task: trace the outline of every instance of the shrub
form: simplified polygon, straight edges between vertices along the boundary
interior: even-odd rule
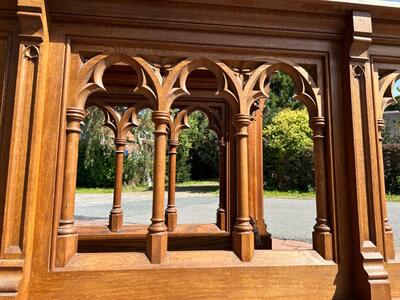
[[[383,147],[384,164],[385,180],[385,184],[386,192],[392,194],[400,194],[400,144],[396,143],[397,144],[384,144]]]
[[[275,115],[271,122],[264,130],[264,136],[265,140],[264,147],[264,178],[267,189],[275,189],[283,191],[295,190],[302,191],[308,191],[313,190],[314,185],[313,154],[312,132],[308,123],[308,112],[304,109],[295,110],[287,109],[283,109]]]

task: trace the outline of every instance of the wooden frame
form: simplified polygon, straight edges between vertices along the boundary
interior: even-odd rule
[[[124,299],[175,298],[275,298],[279,297],[387,299],[400,296],[399,260],[393,245],[393,235],[386,212],[380,132],[383,126],[382,112],[392,101],[391,88],[399,76],[400,6],[389,2],[365,4],[361,1],[318,0],[247,2],[181,0],[169,1],[96,1],[86,2],[75,0],[5,0],[0,5],[0,156],[2,163],[0,170],[1,223],[0,296],[25,299],[85,298],[93,294]],[[129,228],[122,226],[118,183],[109,228],[75,228],[74,223],[74,200],[80,121],[84,118],[86,105],[100,100],[109,105],[117,95],[123,95],[126,103],[151,107],[155,129],[154,187],[152,220],[148,227]],[[270,236],[263,218],[263,208],[260,133],[261,108],[268,97],[268,77],[278,69],[291,76],[295,84],[295,97],[307,107],[314,138],[317,202],[316,223],[313,234],[313,251],[270,251]],[[218,227],[203,226],[194,235],[192,225],[177,225],[171,197],[166,224],[164,202],[166,152],[168,141],[173,156],[176,139],[172,138],[172,131],[183,124],[171,119],[170,108],[183,108],[182,118],[197,107],[209,113],[212,107],[223,107],[223,116],[215,130],[224,128],[226,150],[221,152],[225,197],[224,213],[219,209]],[[127,92],[125,81],[110,90],[108,95],[94,92],[105,92],[103,77],[105,71],[113,65],[132,68],[136,74],[136,90]],[[107,104],[105,110],[116,136],[117,152],[123,148],[124,130],[136,125],[133,105],[123,122]],[[198,80],[198,88],[188,89],[185,82],[199,69],[208,70],[217,79],[217,96],[210,94],[209,82]],[[193,238],[215,244],[207,250],[193,249]],[[135,247],[144,248],[146,253],[132,251]],[[113,252],[112,245],[115,241],[118,252]],[[123,169],[119,159],[119,177]]]

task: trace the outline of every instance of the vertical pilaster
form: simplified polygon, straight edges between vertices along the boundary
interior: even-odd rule
[[[18,57],[18,63],[15,86],[15,95],[13,101],[13,111],[10,120],[10,144],[3,143],[4,151],[9,151],[7,167],[5,171],[6,181],[4,193],[4,213],[1,226],[0,261],[0,298],[14,299],[18,297],[27,298],[30,279],[32,252],[34,238],[35,216],[37,206],[40,159],[44,112],[48,46],[46,15],[43,1],[30,2],[19,0],[17,14],[19,23],[17,45],[15,49]],[[12,87],[14,83],[5,81],[1,83]]]
[[[349,185],[351,190],[353,223],[352,221],[354,274],[356,296],[361,299],[391,299],[390,283],[387,272],[383,265],[383,243],[382,230],[383,222],[380,212],[380,204],[379,183],[376,179],[379,175],[376,159],[377,140],[375,128],[376,124],[374,106],[372,95],[372,84],[369,51],[369,47],[372,42],[372,20],[370,12],[352,11],[351,28],[348,36],[349,40],[348,51],[344,60],[346,63],[345,68],[347,93],[349,110],[347,111],[351,130],[349,138],[350,160],[349,167],[351,171]]]
[[[248,178],[248,127],[251,122],[251,117],[243,114],[236,114],[234,117],[234,122],[236,129],[237,161],[237,214],[232,236],[233,249],[237,256],[243,261],[251,261],[254,253],[254,237],[253,228],[250,222],[249,211]]]
[[[167,146],[167,126],[170,121],[170,116],[168,112],[160,111],[154,111],[152,117],[155,127],[154,136],[155,134],[154,159],[153,199],[151,225],[148,228],[148,232],[146,242],[146,253],[151,263],[161,263],[167,252],[167,228],[164,222],[164,200],[165,178],[166,144]]]

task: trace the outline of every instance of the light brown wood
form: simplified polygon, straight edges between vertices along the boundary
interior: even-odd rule
[[[90,297],[124,299],[276,299],[280,297],[291,299],[386,299],[400,297],[400,266],[394,243],[394,233],[387,218],[381,143],[382,113],[393,101],[392,89],[400,71],[400,5],[392,2],[319,0],[245,1],[178,0],[154,1],[5,0],[0,2],[0,226],[0,296],[9,299],[81,299]],[[313,234],[313,251],[269,251],[271,238],[264,220],[262,165],[262,108],[269,95],[268,79],[277,71],[282,71],[293,79],[296,99],[306,105],[314,138],[316,197],[316,221]],[[220,196],[215,224],[192,225],[179,223],[175,206],[175,155],[178,139],[172,137],[172,125],[179,117],[171,118],[171,109],[188,116],[195,108],[206,113],[211,130],[216,131],[219,140]],[[93,227],[76,225],[74,213],[80,122],[85,118],[85,109],[92,105],[110,108],[111,117],[116,105],[136,110],[113,119],[113,126],[126,117],[114,130],[117,159],[113,207],[108,225]],[[155,139],[152,217],[148,224],[123,225],[121,195],[125,136],[117,129],[138,126],[131,117],[144,107],[152,109]],[[164,210],[164,198],[167,143],[170,151],[168,208]]]

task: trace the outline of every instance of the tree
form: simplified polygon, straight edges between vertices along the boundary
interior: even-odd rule
[[[112,187],[114,183],[115,159],[115,152],[113,146],[112,133],[110,129],[102,125],[104,122],[104,115],[102,111],[94,106],[87,109],[88,114],[85,119],[82,125],[82,131],[79,146],[78,168],[77,185],[87,187]]]
[[[302,103],[292,98],[294,93],[294,84],[291,77],[281,72],[277,72],[271,77],[270,82],[270,90],[269,97],[266,103],[264,114],[264,124],[269,124],[272,120],[275,115],[281,110],[287,108],[296,109],[300,109],[303,107]]]
[[[197,112],[192,113],[189,119],[190,128],[184,130],[180,136],[177,157],[177,164],[179,164],[179,169],[177,165],[177,177],[178,181],[183,181],[191,179],[195,180],[214,179],[218,178],[218,143],[216,134],[207,128],[208,124],[208,120],[204,113],[196,111]]]

